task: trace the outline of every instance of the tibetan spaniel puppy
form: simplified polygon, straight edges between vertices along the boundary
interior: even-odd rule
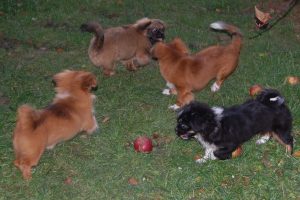
[[[81,71],[71,71],[67,70],[57,74],[53,78],[55,85],[56,95],[52,103],[44,108],[37,110],[28,105],[23,105],[18,108],[16,126],[13,135],[13,144],[15,155],[15,159],[14,163],[16,167],[20,169],[25,180],[31,179],[31,168],[37,165],[41,156],[46,149],[52,149],[58,143],[71,139],[79,132],[84,131],[88,134],[92,134],[98,127],[96,119],[94,115],[93,102],[96,96],[90,92],[97,87],[96,77],[92,73]]]
[[[238,27],[221,21],[216,21],[209,26],[214,30],[227,32],[231,36],[232,40],[226,45],[214,45],[201,50],[194,54],[190,54],[189,50],[183,41],[179,38],[175,38],[170,43],[162,42],[157,42],[151,51],[153,58],[158,60],[160,72],[167,83],[168,88],[163,91],[163,94],[168,95],[177,93],[177,98],[176,103],[168,108],[176,110],[194,100],[194,92],[203,90],[213,79],[215,81],[211,87],[211,92],[217,92],[225,80],[235,71],[238,66],[243,37],[241,32]]]
[[[90,60],[95,66],[103,68],[104,75],[111,76],[115,74],[116,63],[121,62],[128,70],[133,71],[137,70],[138,67],[148,65],[151,60],[151,56],[149,52],[153,45],[158,42],[164,40],[165,36],[165,24],[162,20],[156,19],[142,18],[133,24],[107,28],[103,29],[99,23],[94,21],[81,25],[81,30],[85,32],[89,32],[94,34],[90,42],[88,53]]]
[[[198,163],[203,163],[210,159],[213,160],[218,159],[223,160],[231,158],[234,151],[245,142],[249,140],[255,135],[260,134],[271,133],[274,138],[284,145],[289,153],[292,153],[293,149],[293,138],[291,134],[292,126],[292,117],[288,108],[284,102],[284,98],[280,95],[278,91],[271,89],[265,89],[254,99],[249,100],[242,104],[233,106],[228,108],[216,107],[209,107],[208,105],[194,101],[182,108],[182,109],[178,114],[176,132],[178,136],[185,140],[192,138],[196,138],[205,149],[205,153],[204,157],[195,161]]]

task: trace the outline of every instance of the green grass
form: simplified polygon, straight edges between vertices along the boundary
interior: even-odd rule
[[[255,145],[255,138],[243,145],[244,155],[234,160],[209,162],[203,165],[197,165],[194,161],[195,155],[203,155],[203,151],[196,141],[185,142],[176,137],[174,130],[176,115],[167,107],[175,102],[175,97],[167,97],[160,94],[165,84],[159,72],[158,65],[154,62],[134,73],[126,71],[121,65],[118,69],[116,75],[110,78],[104,78],[99,68],[94,67],[88,59],[87,52],[90,35],[79,32],[80,24],[90,20],[98,20],[105,27],[127,24],[145,16],[163,19],[167,24],[166,40],[170,41],[175,36],[181,37],[191,48],[192,52],[219,42],[218,37],[223,33],[215,33],[208,29],[210,23],[217,20],[222,20],[236,24],[240,27],[245,36],[239,67],[217,94],[212,95],[208,87],[196,95],[196,99],[213,105],[228,106],[241,103],[248,98],[248,88],[255,83],[278,89],[283,93],[294,117],[294,126],[293,133],[296,139],[295,150],[299,150],[300,122],[300,87],[283,84],[287,75],[299,75],[300,63],[299,40],[295,37],[294,22],[289,15],[269,31],[253,40],[247,39],[255,34],[252,8],[255,2],[249,0],[241,1],[228,0],[178,1],[136,1],[132,0],[108,1],[87,0],[83,1],[39,1],[35,0],[21,1],[6,0],[0,3],[0,91],[0,168],[0,199],[299,199],[300,167],[300,158],[289,157],[282,146],[273,141],[261,146]],[[54,92],[51,80],[52,76],[65,69],[86,70],[95,73],[99,81],[99,86],[95,108],[100,130],[90,137],[79,136],[67,142],[60,144],[54,149],[45,153],[42,157],[39,164],[33,171],[33,179],[29,182],[23,181],[20,173],[12,164],[14,157],[11,140],[16,118],[16,109],[26,102],[40,109],[53,100]],[[138,135],[147,135],[151,137],[155,131],[160,137],[154,141],[155,147],[151,154],[140,154],[133,151],[132,142]],[[128,179],[133,177],[139,182],[137,186],[128,185]],[[71,184],[64,184],[68,176],[72,179]],[[101,122],[107,116],[111,119],[106,123]],[[63,48],[64,52],[58,53],[55,48]]]

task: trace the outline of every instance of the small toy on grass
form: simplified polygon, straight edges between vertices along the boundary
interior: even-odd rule
[[[152,140],[146,136],[140,136],[136,138],[134,142],[134,147],[135,151],[145,153],[150,153],[152,151],[153,147]]]

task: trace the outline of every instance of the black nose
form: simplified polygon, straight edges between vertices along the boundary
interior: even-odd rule
[[[52,83],[55,88],[57,85],[55,80],[53,79],[52,78]]]
[[[94,86],[96,87],[92,87],[91,90],[92,91],[97,91],[98,90],[98,86]]]

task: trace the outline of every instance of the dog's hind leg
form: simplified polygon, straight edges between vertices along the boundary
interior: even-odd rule
[[[267,133],[262,136],[257,140],[256,139],[256,144],[258,144],[258,145],[266,143],[271,137],[271,134],[269,133]]]
[[[293,152],[293,138],[291,134],[289,133],[291,132],[283,132],[282,130],[278,130],[273,132],[273,136],[280,144],[284,145],[288,153],[292,154]]]
[[[227,145],[222,147],[218,149],[213,152],[216,157],[221,160],[231,159],[230,158],[232,157],[232,153],[237,147],[237,146],[233,144],[229,144]]]
[[[177,88],[176,86],[178,93],[177,100],[176,104],[169,107],[171,109],[176,110],[180,108],[180,107],[189,103],[194,100],[194,96],[192,92],[190,91],[192,90],[188,90],[184,88]]]

